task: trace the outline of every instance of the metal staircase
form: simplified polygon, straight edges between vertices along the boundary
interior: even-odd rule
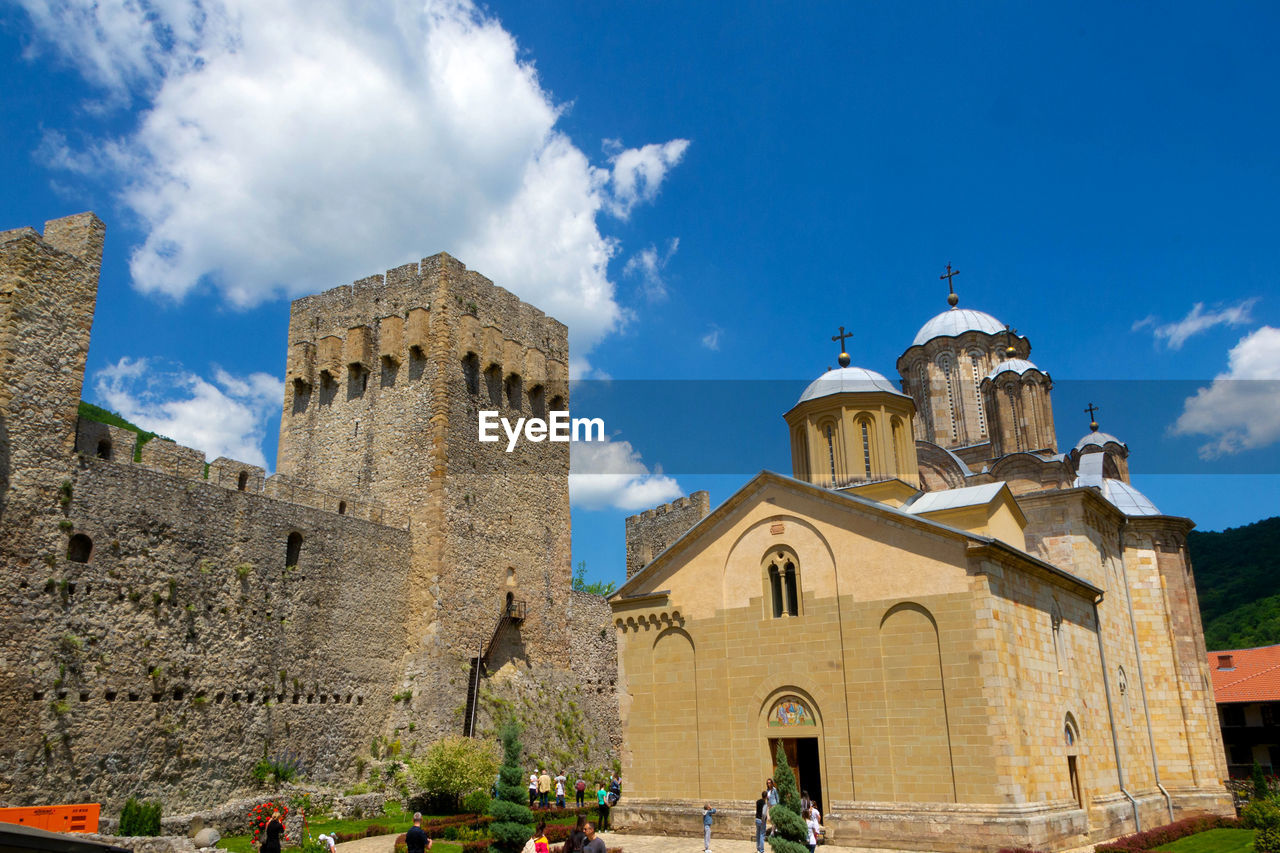
[[[470,659],[470,667],[467,698],[464,715],[464,736],[471,737],[475,735],[475,719],[478,703],[481,680],[487,673],[488,664],[503,630],[508,625],[519,627],[525,619],[527,607],[526,602],[514,600],[509,593],[507,600],[503,607],[491,636],[480,654]]]

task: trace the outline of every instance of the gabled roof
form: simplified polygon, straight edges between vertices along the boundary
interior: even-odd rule
[[[1208,652],[1215,697],[1217,703],[1280,701],[1280,644],[1265,647],[1219,651]],[[1231,666],[1222,669],[1223,658],[1229,656]]]
[[[826,489],[805,481],[766,470],[762,471],[741,487],[722,504],[694,525],[643,568],[624,583],[608,600],[619,601],[631,597],[642,582],[672,560],[699,536],[749,503],[751,497],[766,486],[772,484],[785,487],[817,499],[824,500],[849,508],[880,515],[917,528],[964,540],[1015,556],[1034,565],[1039,569],[1098,597],[1104,593],[1101,589],[1079,577],[995,538],[973,533],[855,495]],[[1005,484],[995,484],[1004,489]]]
[[[922,493],[903,508],[907,513],[918,514],[971,506],[986,505],[995,499],[1003,489],[1008,489],[1004,482],[993,483],[927,492]]]

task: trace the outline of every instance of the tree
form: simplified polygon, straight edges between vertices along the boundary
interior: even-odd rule
[[[464,796],[476,790],[487,790],[499,765],[493,744],[462,736],[451,736],[431,744],[422,760],[407,761],[413,782],[422,790],[434,796],[450,798],[455,804]]]
[[[500,730],[504,756],[499,778],[497,797],[490,806],[489,813],[495,820],[488,828],[495,841],[491,848],[499,853],[519,853],[531,835],[533,826],[533,814],[526,804],[527,790],[521,762],[522,754],[522,745],[519,739],[520,729],[517,723],[509,719]]]
[[[1252,778],[1253,796],[1258,799],[1262,799],[1268,796],[1269,792],[1269,787],[1264,773],[1260,764],[1255,760],[1252,767]]]
[[[770,809],[769,816],[777,832],[768,840],[775,853],[808,853],[807,840],[807,829],[804,821],[800,816],[800,798],[793,773],[787,762],[783,743],[779,741],[776,756],[776,763],[773,777],[779,793],[779,803]]]
[[[575,570],[572,581],[573,590],[607,597],[615,591],[616,587],[614,582],[603,582],[599,581],[588,583],[586,579],[586,566],[585,561],[579,561]]]

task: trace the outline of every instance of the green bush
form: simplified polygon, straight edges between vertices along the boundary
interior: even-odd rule
[[[1241,826],[1251,829],[1260,829],[1270,827],[1280,827],[1280,801],[1269,797],[1264,797],[1250,801],[1240,812]]]
[[[492,847],[499,853],[519,853],[530,836],[533,826],[533,815],[527,804],[527,792],[524,773],[521,763],[522,746],[519,737],[520,727],[513,721],[508,721],[502,728],[500,734],[503,746],[504,758],[498,784],[498,798],[490,804],[489,813],[496,821],[490,825],[489,830],[494,839]],[[477,845],[482,842],[470,842],[468,846]]]
[[[777,832],[768,840],[775,853],[807,853],[807,829],[804,821],[799,814],[801,805],[795,777],[787,761],[783,745],[780,741],[776,753],[776,763],[774,777],[779,793],[779,803],[770,810],[769,816]]]
[[[1254,850],[1258,853],[1280,853],[1280,826],[1270,826],[1256,830],[1254,837]]]
[[[125,837],[154,836],[160,835],[162,807],[161,802],[139,802],[134,798],[130,796],[121,814],[118,834]]]
[[[407,761],[412,780],[419,789],[435,796],[447,798],[456,804],[460,798],[477,790],[486,791],[492,784],[498,763],[493,744],[459,735],[449,737],[431,744],[422,761],[411,759]]]
[[[463,813],[484,814],[488,812],[492,799],[489,793],[484,790],[476,790],[463,797],[461,805]]]

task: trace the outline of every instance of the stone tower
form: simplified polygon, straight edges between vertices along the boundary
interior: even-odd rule
[[[528,605],[522,625],[508,637],[506,653],[532,665],[559,661],[565,647],[565,612],[570,585],[568,444],[521,444],[508,454],[505,443],[478,442],[478,412],[495,409],[510,420],[567,408],[567,328],[443,253],[421,261],[292,303],[286,388],[278,460],[280,474],[307,487],[340,494],[358,494],[407,518],[412,544],[410,570],[403,590],[388,591],[409,601],[404,670],[424,696],[412,708],[419,718],[440,695],[462,697],[455,683],[467,660],[485,652],[508,599]],[[433,728],[457,730],[441,706]]]

